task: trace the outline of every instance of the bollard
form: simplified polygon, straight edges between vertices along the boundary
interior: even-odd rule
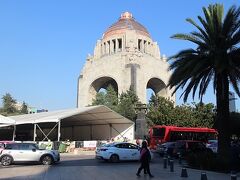
[[[237,180],[237,175],[235,174],[231,174],[231,180]]]
[[[188,177],[187,169],[186,168],[182,168],[181,177]]]
[[[207,173],[203,172],[201,174],[201,180],[207,180],[208,179],[206,174]]]
[[[166,169],[167,167],[167,158],[165,156],[163,159],[163,166],[164,164],[163,168]]]
[[[174,172],[174,160],[170,160],[170,172]]]
[[[168,156],[167,159],[168,166],[170,166],[170,156]]]
[[[167,152],[165,150],[164,153],[163,157],[167,157]]]

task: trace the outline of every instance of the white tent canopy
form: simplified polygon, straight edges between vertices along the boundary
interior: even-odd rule
[[[2,126],[6,125],[6,126],[15,124],[15,120],[11,119],[13,118],[6,117],[2,115],[0,115],[0,126],[4,125]]]
[[[36,134],[40,131],[44,136],[44,140],[48,139],[49,134],[54,134],[58,136],[57,140],[66,138],[81,139],[85,138],[88,139],[101,139],[115,137],[119,135],[122,137],[127,135],[129,139],[133,139],[134,135],[134,123],[130,120],[113,111],[107,107],[102,105],[98,106],[94,106],[79,108],[62,110],[32,114],[28,114],[9,117],[15,121],[14,125],[17,126],[17,132],[21,125],[32,125],[34,126],[27,131],[33,134],[33,140],[35,141],[36,137],[41,137]],[[9,126],[14,124],[6,124],[3,126]],[[48,128],[47,132],[41,128]],[[51,123],[56,125],[52,126],[51,127]],[[53,130],[57,127],[57,131]]]
[[[108,108],[108,107],[100,105],[101,106],[92,106],[88,107],[71,109],[54,111],[50,112],[45,112],[33,114],[29,114],[14,116],[10,117],[16,121],[16,125],[25,124],[45,123],[48,122],[58,122],[62,119],[64,123],[73,123],[73,122],[81,125],[98,124],[108,124],[112,123],[116,124],[127,123],[133,124],[133,122],[117,113]]]

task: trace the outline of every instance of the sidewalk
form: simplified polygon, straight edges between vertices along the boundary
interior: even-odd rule
[[[163,166],[163,161],[160,157],[160,160],[151,164],[153,174],[156,176],[156,179],[162,179],[167,180],[174,179],[172,180],[179,179],[183,179],[194,180],[201,179],[201,175],[202,173],[206,173],[207,179],[210,180],[230,180],[231,178],[231,174],[229,173],[222,173],[211,171],[202,170],[187,168],[189,167],[184,166],[184,164],[179,164],[177,159],[174,162],[174,172],[170,172],[170,166],[167,166],[167,169],[164,169]],[[186,168],[188,176],[187,178],[183,178],[181,177],[182,169],[185,168]],[[238,179],[240,177],[240,173],[238,173],[237,175]]]

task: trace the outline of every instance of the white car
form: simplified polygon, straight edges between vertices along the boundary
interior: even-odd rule
[[[3,149],[0,155],[0,161],[2,165],[3,166],[7,166],[15,162],[40,162],[45,165],[49,165],[56,162],[60,161],[60,156],[58,151],[52,150],[47,150],[39,149],[38,145],[34,143],[10,143],[12,144],[7,144],[4,150]]]
[[[107,160],[105,161],[109,160],[112,162],[116,162],[124,160],[139,160],[140,158],[140,150],[141,148],[137,145],[131,143],[121,142],[117,142],[115,143],[105,144],[97,149],[96,152],[96,158],[98,159]]]

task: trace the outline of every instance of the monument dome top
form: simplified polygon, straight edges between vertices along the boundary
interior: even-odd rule
[[[150,34],[149,33],[145,27],[136,21],[135,20],[130,12],[125,12],[121,14],[121,16],[118,21],[109,27],[103,35],[103,39],[106,38],[110,37],[110,36],[124,33],[127,30],[135,30],[137,34],[140,34],[148,37],[151,38]]]

